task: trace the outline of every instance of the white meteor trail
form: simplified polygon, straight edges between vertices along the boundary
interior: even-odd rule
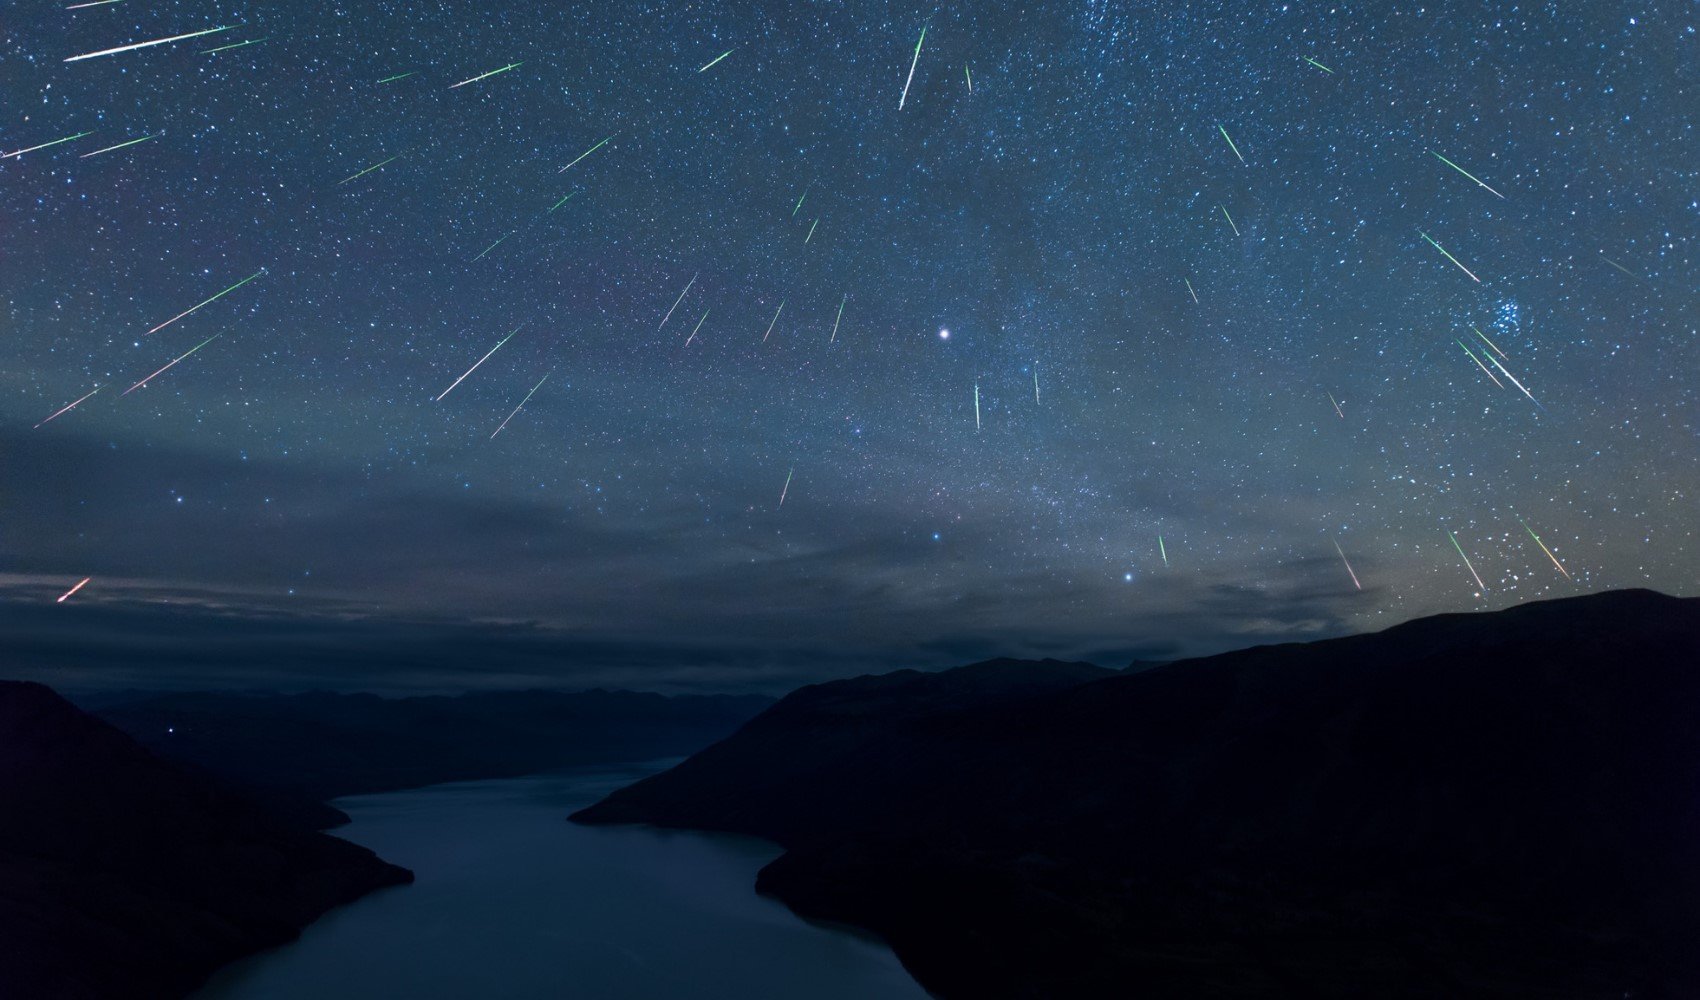
[[[979,431],[982,429],[981,419],[980,394],[977,382],[974,386],[974,401],[976,424],[976,430]]]
[[[1448,535],[1473,577],[1480,591],[1485,594],[1487,589],[1467,556],[1458,541],[1454,533],[1448,530]]]
[[[521,410],[549,376],[546,374],[521,401],[507,417],[503,420],[490,437],[492,439],[500,433],[507,425]]]
[[[698,333],[709,314],[710,310],[706,309],[699,321],[696,325],[683,346],[688,347]]]
[[[56,603],[63,603],[76,593],[92,580],[92,576],[82,580],[61,596],[57,598]]]
[[[153,379],[176,365],[223,334],[215,334],[188,351],[174,359],[160,369],[134,384],[120,396],[127,395],[131,392],[146,385]]]
[[[782,508],[784,502],[788,493],[789,486],[795,471],[793,466],[788,473],[787,478],[784,484],[778,506]]]
[[[775,326],[785,304],[785,300],[782,300],[769,327],[764,335],[762,339],[763,343],[767,342],[768,338]]]
[[[63,61],[67,63],[111,55],[158,45],[180,41],[226,31],[236,25],[212,28],[149,41],[133,43],[67,58]]]
[[[913,76],[925,36],[927,28],[924,26],[916,45],[910,69],[900,98],[899,111],[903,109]]]
[[[835,342],[836,333],[839,328],[844,308],[847,301],[847,292],[841,300],[840,310],[839,308],[832,331],[829,337],[829,343]]]
[[[682,292],[671,308],[669,309],[658,327],[658,331],[664,328],[673,313],[694,284],[694,282],[700,274],[699,271],[687,284]]]
[[[1356,588],[1361,591],[1363,588],[1339,544],[1337,540],[1331,539],[1333,542]]]
[[[446,396],[507,342],[524,326],[523,322],[495,345],[492,349],[455,381],[437,397],[433,401],[439,401]]]
[[[505,66],[462,81],[449,87],[448,89],[453,89],[483,80],[490,77],[513,70],[524,63],[522,62],[516,62]]]
[[[78,399],[68,404],[44,419],[31,429],[36,429],[53,420],[63,414],[73,409],[81,403],[95,394],[99,391],[100,387],[97,387]]]

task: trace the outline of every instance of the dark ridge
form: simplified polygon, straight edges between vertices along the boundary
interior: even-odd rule
[[[929,689],[902,675],[816,686],[786,698],[727,740],[578,814],[579,822],[642,822],[747,833],[779,841],[788,853],[763,870],[757,886],[807,916],[853,923],[884,935],[924,985],[942,997],[1677,997],[1700,996],[1700,697],[1700,600],[1625,591],[1410,622],[1370,636],[1262,647],[1091,680],[1029,666],[1029,678],[1056,675],[1007,699],[978,667],[936,675]]]
[[[0,996],[65,1000],[182,996],[196,987],[218,966],[261,949],[285,943],[324,912],[381,887],[411,882],[411,874],[350,843],[284,824],[259,806],[190,771],[156,757],[118,730],[79,710],[42,685],[0,681]]]

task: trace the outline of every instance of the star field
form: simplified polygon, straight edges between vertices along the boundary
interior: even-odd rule
[[[92,577],[63,607],[170,603],[238,617],[519,623],[578,641],[659,644],[678,653],[666,679],[715,650],[717,683],[1010,652],[1126,660],[1385,626],[1418,615],[1632,585],[1695,594],[1700,262],[1700,17],[1680,4],[995,3],[240,3],[123,1],[78,10],[34,3],[6,15],[0,54],[0,153],[90,134],[0,160],[5,347],[0,596],[39,604]],[[216,34],[71,62],[79,54],[218,27]],[[252,282],[148,332],[253,274]]]

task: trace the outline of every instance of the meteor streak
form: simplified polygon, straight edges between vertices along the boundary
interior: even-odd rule
[[[704,313],[690,335],[688,336],[687,340],[683,346],[686,347],[692,342],[709,314],[710,310],[706,309]]]
[[[1039,367],[1035,361],[1033,376],[1035,401],[1036,405],[1040,405],[1040,391],[1037,368]]]
[[[1472,272],[1425,232],[1419,230],[1419,234],[1447,258],[1475,281],[1480,284],[1481,279]]]
[[[90,577],[82,580],[61,596],[57,598],[56,603],[63,603],[80,590],[93,579]]]
[[[1304,57],[1306,62],[1315,67],[1322,70],[1330,75],[1334,75],[1335,71],[1324,65],[1309,56]]]
[[[726,58],[736,50],[736,46],[732,49],[729,49],[703,66],[698,70],[699,74],[706,71]]]
[[[1218,127],[1219,131],[1241,163],[1244,164],[1245,160],[1224,127],[1219,124]]]
[[[1645,280],[1614,260],[1607,256],[1601,250],[1601,255],[1604,260],[1614,268],[1636,280]]]
[[[513,234],[511,233],[503,236],[493,243],[478,255],[471,260],[475,262],[488,254]]]
[[[775,326],[785,304],[785,300],[782,300],[767,330],[762,339],[763,343],[767,342],[768,338]]]
[[[1163,536],[1160,533],[1158,537],[1160,552],[1165,568],[1169,568],[1169,562],[1166,553],[1166,547]]]
[[[74,10],[120,2],[120,0],[91,0],[91,2],[81,3],[68,6],[64,10]]]
[[[1503,200],[1505,196],[1468,172],[1458,165],[1440,154],[1431,150],[1432,155],[1479,186]]]
[[[807,245],[812,238],[813,233],[818,226],[819,218],[817,217],[813,222],[808,233],[805,238],[805,245]]]
[[[1508,358],[1508,355],[1490,340],[1472,323],[1471,328],[1481,340],[1491,348],[1494,352],[1499,354],[1503,358]]]
[[[1334,408],[1341,419],[1344,419],[1344,414],[1337,400],[1329,393],[1330,400]]]
[[[982,429],[981,421],[980,398],[979,386],[975,382],[974,389],[974,402],[977,432]]]
[[[130,146],[156,138],[158,135],[149,135],[141,138],[131,140],[81,155],[80,158],[87,158],[124,148]]]
[[[456,387],[469,376],[524,326],[523,322],[500,341],[486,354],[438,396],[433,401],[439,401],[447,395]]]
[[[793,210],[792,217],[794,219],[798,213],[815,180],[811,180],[798,200]]]
[[[153,379],[171,368],[223,334],[215,334],[188,351],[174,359],[166,365],[133,385],[120,396],[127,395],[136,389],[144,386]]]
[[[829,337],[829,343],[834,342],[839,325],[841,321],[842,315],[847,299],[847,292],[841,300],[840,310],[839,308],[832,331]]]
[[[560,207],[577,194],[578,192],[575,190],[562,198],[553,205],[547,211],[551,213]]]
[[[98,385],[95,389],[76,400],[68,404],[44,419],[31,429],[36,429],[51,421],[74,408],[87,399],[98,392],[100,387]]]
[[[92,130],[78,133],[77,134],[35,146],[0,155],[0,159],[18,157],[24,154],[68,142],[92,134]]]
[[[573,161],[558,170],[557,173],[562,173],[569,169],[608,143],[614,136],[609,136],[600,141]]]
[[[523,64],[523,62],[516,62],[460,82],[449,87],[448,89],[453,89],[483,80],[496,75],[507,72]]]
[[[700,273],[699,271],[687,284],[679,297],[665,315],[657,330],[664,328],[674,311],[688,293]]]
[[[378,169],[399,158],[403,154],[398,154],[385,160],[365,168],[339,182],[337,186],[341,186],[358,179]]]
[[[965,76],[967,83],[967,88],[969,93],[972,94],[973,92],[972,76],[968,66],[964,65]]]
[[[1225,207],[1219,204],[1219,208],[1233,231],[1238,238],[1241,234]]]
[[[1501,365],[1499,361],[1490,354],[1487,356],[1488,360],[1528,398],[1539,407],[1541,405],[1523,385]]]
[[[913,76],[927,29],[924,25],[915,48],[911,66],[900,98],[899,111],[903,109]]]
[[[263,268],[244,279],[164,322],[148,330],[147,334],[152,334],[172,324],[250,282],[265,272]]]
[[[504,429],[514,416],[518,414],[521,410],[549,376],[546,374],[521,401],[507,417],[503,420],[490,437],[492,439]]]
[[[1466,345],[1462,341],[1455,338],[1455,342],[1462,348],[1490,379],[1494,381],[1497,386],[1504,388],[1504,384],[1482,363],[1479,357]]]
[[[1468,558],[1458,541],[1454,533],[1448,530],[1448,534],[1454,546],[1472,575],[1480,591],[1485,594],[1487,589]]]
[[[1516,518],[1527,532],[1548,556],[1555,566],[1569,581],[1572,577],[1555,556],[1528,524],[1520,516]]]
[[[63,61],[67,63],[116,54],[158,45],[165,44],[225,31],[238,26],[232,25],[212,28],[149,41],[133,43],[67,58]]]
[[[1331,538],[1356,588],[1361,591],[1363,589],[1360,582],[1346,557],[1337,540]]]
[[[1193,287],[1190,283],[1190,279],[1184,278],[1183,279],[1190,294],[1196,304],[1199,304],[1199,300]]]
[[[788,473],[787,478],[784,484],[778,506],[782,508],[784,502],[788,493],[789,486],[795,471],[793,466]]]
[[[213,54],[229,50],[256,44],[269,40],[270,36],[266,36],[258,39],[253,39],[218,47],[208,50],[204,50],[202,54]]]
[[[415,75],[417,71],[410,71],[383,78],[377,81],[378,85],[399,80]]]

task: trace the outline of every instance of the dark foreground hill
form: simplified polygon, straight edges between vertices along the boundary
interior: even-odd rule
[[[681,766],[623,790],[575,817],[584,822],[642,822],[748,833],[778,840],[788,852],[761,872],[757,886],[805,915],[862,925],[885,935],[922,983],[942,997],[1473,997],[1636,998],[1700,996],[1700,679],[1700,602],[1633,590],[1411,622],[1375,635],[1247,650],[1101,679],[1043,664],[964,669],[933,678],[865,678],[802,689]],[[1013,674],[1035,685],[1016,698],[986,697]]]
[[[0,682],[0,996],[46,1000],[177,997],[196,987],[214,968],[244,955],[294,939],[300,929],[327,910],[380,887],[412,881],[408,871],[385,863],[366,849],[320,834],[300,831],[199,775],[159,759],[122,733],[35,684]]]
[[[682,696],[600,691],[573,693],[530,691],[401,698],[324,693],[294,695],[219,693],[146,694],[103,704],[96,713],[162,756],[199,767],[228,784],[264,801],[273,811],[316,828],[328,827],[344,817],[321,802],[338,796],[393,790],[442,782],[515,776],[578,765],[684,756],[722,738],[773,702],[762,696]]]

